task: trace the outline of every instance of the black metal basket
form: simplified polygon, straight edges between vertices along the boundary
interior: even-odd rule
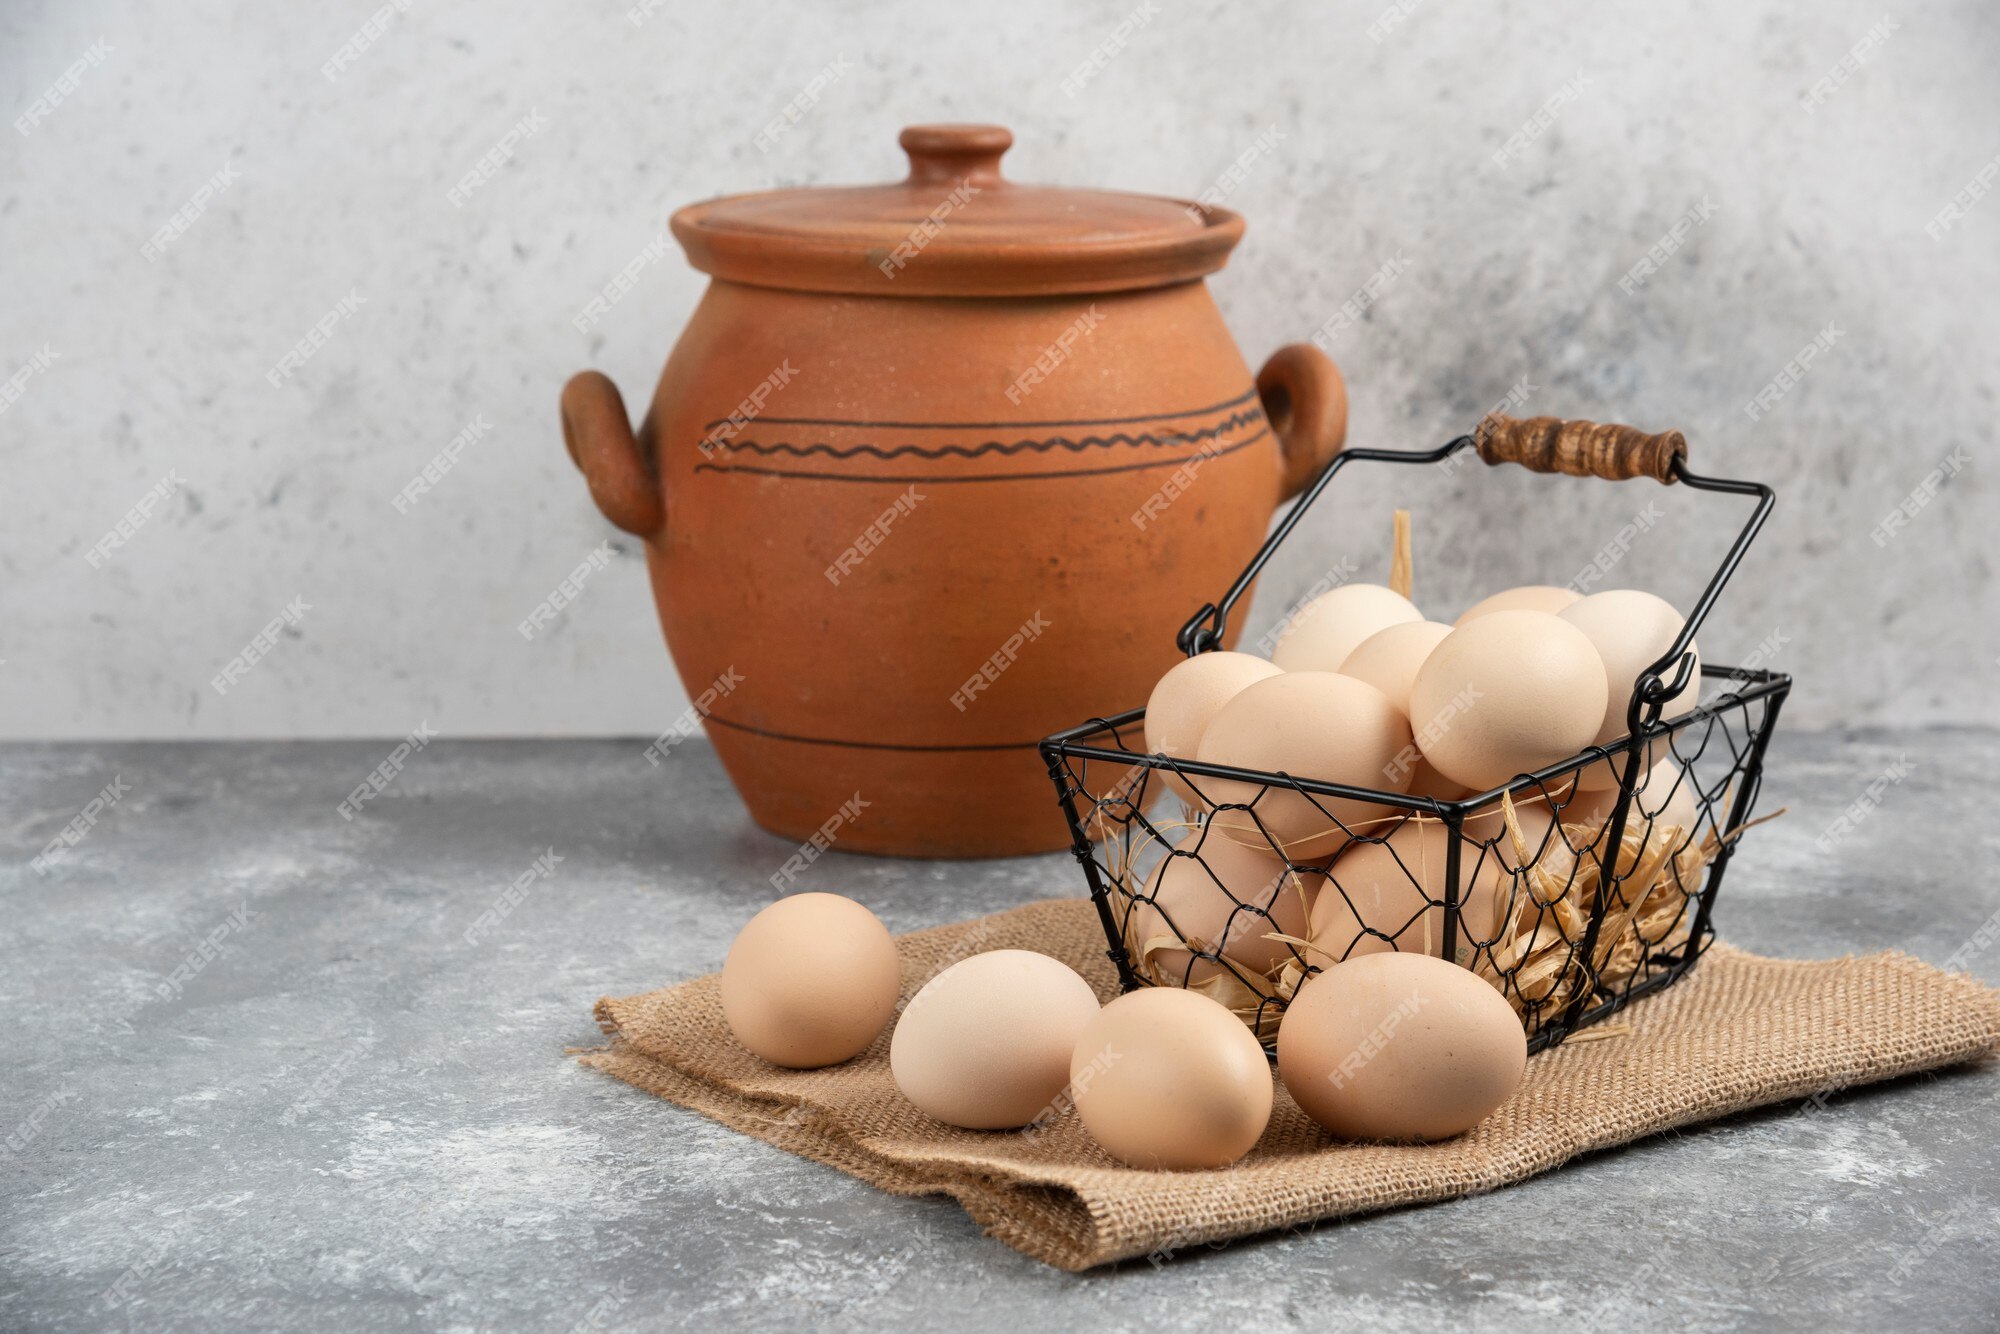
[[[1685,975],[1713,937],[1712,904],[1758,795],[1765,751],[1791,680],[1781,673],[1703,665],[1699,704],[1679,717],[1659,716],[1691,680],[1694,637],[1772,508],[1773,492],[1763,484],[1702,477],[1688,470],[1682,438],[1545,418],[1519,422],[1494,414],[1471,434],[1429,451],[1351,450],[1334,457],[1218,603],[1204,605],[1178,634],[1189,656],[1221,647],[1230,611],[1336,473],[1353,462],[1436,463],[1474,447],[1489,464],[1512,460],[1538,471],[1618,479],[1645,476],[1697,490],[1754,497],[1757,505],[1667,652],[1637,678],[1625,738],[1455,802],[1144,753],[1142,707],[1046,737],[1041,746],[1123,985],[1193,985],[1232,1006],[1270,1047],[1286,1001],[1305,977],[1355,954],[1390,949],[1425,951],[1458,962],[1491,981],[1520,1014],[1533,1051],[1551,1045]],[[1279,790],[1308,799],[1349,838],[1332,859],[1296,860],[1269,834],[1257,808]],[[1201,922],[1177,921],[1157,890],[1170,874],[1214,885]],[[1231,885],[1218,864],[1259,845],[1287,867],[1269,883]],[[1361,801],[1392,809],[1392,815],[1349,826],[1324,804]],[[1584,792],[1576,777],[1596,763],[1617,768],[1615,788]],[[1210,800],[1215,780],[1230,780],[1225,793],[1235,800]],[[1168,793],[1165,773],[1172,772],[1185,792]],[[1158,799],[1180,796],[1171,812]]]

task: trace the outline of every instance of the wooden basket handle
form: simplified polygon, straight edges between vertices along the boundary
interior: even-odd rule
[[[1675,464],[1687,456],[1687,442],[1679,430],[1650,435],[1630,426],[1546,417],[1517,419],[1495,412],[1482,419],[1473,435],[1480,457],[1488,464],[1513,462],[1537,472],[1616,480],[1650,477],[1664,484],[1672,484]]]

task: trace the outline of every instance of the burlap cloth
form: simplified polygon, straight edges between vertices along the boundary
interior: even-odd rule
[[[1037,1134],[962,1131],[931,1121],[902,1098],[889,1073],[887,1030],[861,1057],[824,1071],[789,1071],[768,1065],[738,1046],[724,1025],[715,975],[646,994],[600,1001],[596,1013],[610,1045],[581,1054],[584,1063],[746,1133],[899,1194],[950,1193],[992,1235],[1027,1254],[1068,1271],[1343,1215],[1481,1192],[1549,1170],[1576,1155],[1757,1106],[1975,1059],[2000,1042],[2000,996],[1963,975],[1949,975],[1896,952],[1823,962],[1772,961],[1717,944],[1685,979],[1622,1013],[1630,1035],[1567,1044],[1532,1058],[1517,1095],[1468,1135],[1426,1147],[1338,1143],[1306,1118],[1281,1088],[1263,1141],[1234,1168],[1212,1172],[1154,1172],[1124,1168],[1093,1145],[1072,1110]],[[982,919],[901,936],[906,998],[949,963],[984,950],[1013,947],[1041,951],[1076,967],[1107,1000],[1117,989],[1094,910],[1085,900],[1049,900]]]

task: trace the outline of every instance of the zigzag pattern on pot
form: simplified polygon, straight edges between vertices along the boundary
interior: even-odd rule
[[[937,446],[902,444],[887,448],[870,443],[842,446],[820,441],[802,444],[785,441],[760,441],[746,438],[715,442],[725,451],[803,457],[820,453],[835,458],[872,457],[885,460],[901,457],[940,459],[948,457],[973,458],[991,455],[1012,455],[1026,452],[1041,453],[1061,449],[1076,453],[1123,444],[1136,446],[1188,444],[1221,437],[1243,427],[1264,421],[1264,412],[1257,406],[1230,415],[1215,425],[1176,433],[1122,432],[1073,438],[1065,435],[1010,441],[993,440],[972,446],[952,444]]]

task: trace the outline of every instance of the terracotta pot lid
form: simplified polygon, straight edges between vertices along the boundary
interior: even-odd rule
[[[1011,183],[1000,175],[1000,158],[1014,141],[1010,130],[986,125],[923,125],[903,129],[899,141],[910,159],[910,175],[900,183],[852,187],[810,187],[719,198],[682,208],[672,218],[672,229],[694,267],[722,279],[768,287],[887,296],[1023,296],[1127,290],[1194,280],[1221,268],[1243,229],[1243,219],[1232,211],[1169,198],[1096,190]]]

